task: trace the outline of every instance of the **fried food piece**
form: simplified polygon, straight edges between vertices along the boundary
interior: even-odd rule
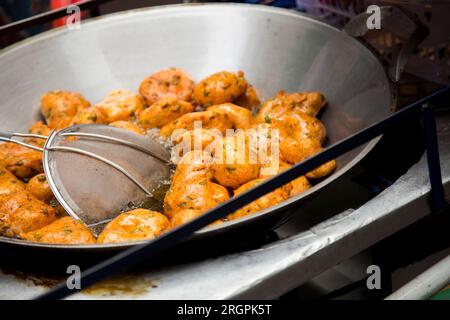
[[[221,133],[216,130],[208,129],[198,129],[187,131],[181,135],[172,137],[172,143],[175,145],[173,150],[178,157],[182,157],[183,155],[195,150],[200,151],[205,151],[214,154],[216,146],[216,141],[222,137]]]
[[[321,143],[325,142],[326,135],[326,131],[325,127],[320,120],[302,113],[296,114],[284,115],[272,120],[271,123],[272,127],[280,130],[280,136],[285,137],[291,137],[298,140],[305,139],[312,139],[317,140]]]
[[[39,121],[35,123],[29,128],[29,133],[34,134],[45,136],[49,136],[52,131],[48,126],[41,121]],[[35,145],[39,147],[43,147],[44,145],[46,140],[42,139],[32,138],[26,140],[26,142]]]
[[[45,124],[41,121],[39,121],[35,123],[29,128],[29,133],[34,134],[45,136],[49,136],[52,130],[51,128],[50,128]],[[41,141],[40,139],[39,141]]]
[[[182,116],[161,128],[160,133],[162,137],[168,137],[176,130],[184,129],[185,130],[191,130],[195,129],[195,123],[201,124],[201,128],[206,129],[217,129],[223,134],[229,129],[233,128],[233,122],[230,117],[222,112],[208,110],[201,112],[196,112],[188,113]]]
[[[116,90],[109,93],[102,101],[97,104],[96,103],[96,107],[103,109],[106,117],[106,123],[109,123],[122,120],[127,121],[134,120],[139,112],[145,109],[145,103],[142,97],[139,95],[127,90]]]
[[[25,183],[21,181],[8,170],[3,166],[4,162],[0,162],[0,196],[7,196],[11,195],[15,193],[20,193],[26,190],[26,185]]]
[[[127,121],[117,121],[109,124],[111,126],[128,130],[138,134],[143,135],[145,134],[145,131],[139,127],[139,126],[134,123]]]
[[[208,108],[209,111],[212,111],[226,115],[231,119],[232,123],[233,129],[247,129],[251,127],[253,119],[253,116],[250,110],[243,108],[231,103],[223,103],[225,104],[214,105]]]
[[[170,219],[171,227],[174,228],[184,224],[196,218],[201,215],[201,211],[200,210],[196,210],[186,209],[188,210],[183,210],[178,212]]]
[[[279,145],[281,157],[290,164],[294,164],[303,160],[320,151],[322,147],[322,143],[325,139],[326,135],[326,131],[323,125],[318,119],[302,114],[294,114],[290,115],[284,115],[271,122],[272,127],[279,130],[280,141]]]
[[[285,92],[281,91],[272,99],[265,101],[258,113],[257,117],[257,121],[262,122],[270,122],[271,119],[276,119],[280,116],[293,113],[297,114],[301,113],[312,117],[316,117],[320,110],[326,105],[326,101],[323,95],[317,92],[310,92],[286,94]]]
[[[280,153],[283,159],[292,164],[302,161],[323,150],[319,141],[315,139],[302,139],[298,140],[290,137],[287,138],[282,138],[280,142]],[[318,179],[324,177],[328,175],[334,171],[337,165],[335,160],[331,160],[326,163],[312,171],[305,176],[310,179]]]
[[[90,104],[81,94],[66,91],[52,91],[43,95],[41,99],[41,111],[45,119],[48,126],[53,129],[61,129],[69,126],[74,116],[81,110],[88,108]]]
[[[172,178],[172,185],[182,183],[198,177],[210,180],[212,179],[211,169],[212,159],[211,155],[205,152],[199,151],[193,151],[189,152],[182,157],[178,163],[174,174]]]
[[[36,242],[58,244],[92,244],[97,242],[91,231],[80,221],[69,217],[63,217],[48,225],[40,229],[23,234],[23,239]]]
[[[208,107],[213,105],[231,102],[246,92],[248,84],[244,77],[244,73],[241,71],[234,73],[226,71],[222,71],[211,75],[203,80],[195,86],[194,93],[194,101],[201,106]]]
[[[26,179],[43,172],[42,157],[42,153],[13,143],[0,143],[0,157],[5,164],[6,169],[10,171],[17,177],[21,179]]]
[[[251,110],[252,109],[256,108],[261,104],[261,100],[260,99],[257,91],[253,86],[249,85],[245,93],[236,99],[235,99],[233,103],[237,105]]]
[[[93,106],[95,107],[90,107],[79,111],[72,120],[70,125],[89,124],[106,124],[107,122],[107,118],[103,108],[97,107]]]
[[[215,183],[211,182],[212,177],[210,169],[212,160],[210,155],[204,152],[198,151],[194,151],[188,153],[182,157],[173,176],[171,186],[164,199],[164,212],[170,218],[174,216],[177,212],[187,209],[196,210],[203,212],[228,199],[229,194],[227,189]]]
[[[150,105],[160,100],[167,98],[172,98],[184,101],[191,101],[195,83],[185,72],[177,68],[169,68],[155,73],[145,79],[141,84],[139,90],[140,94],[144,97],[148,105]]]
[[[56,214],[55,210],[50,206],[35,198],[31,193],[27,191],[24,183],[17,179],[14,175],[4,168],[0,168],[0,235],[11,237],[18,237],[25,233],[41,228],[51,223],[55,220]]]
[[[174,228],[187,223],[201,215],[203,213],[199,210],[194,210],[186,209],[188,210],[183,210],[178,212],[170,219],[171,227]],[[215,225],[223,223],[223,220],[218,220],[214,222],[210,225]]]
[[[131,211],[121,214],[109,222],[97,239],[97,243],[110,243],[127,242],[141,240],[148,240],[153,239],[168,230],[170,223],[168,219],[161,213],[144,209],[136,209]]]
[[[182,183],[172,184],[164,199],[164,213],[170,218],[180,211],[188,209],[203,212],[229,199],[229,194],[227,189],[222,186],[212,182],[204,178],[198,177],[186,180]]]
[[[26,187],[27,191],[31,193],[37,199],[47,203],[51,200],[52,200],[54,196],[49,185],[45,175],[46,174],[42,173],[35,176],[29,180]]]
[[[235,189],[247,182],[258,177],[260,168],[260,164],[258,163],[257,156],[249,146],[249,140],[247,136],[243,134],[230,137],[226,137],[221,140],[222,148],[222,152],[217,152],[214,156],[213,162],[211,168],[213,176],[221,185]]]
[[[272,177],[277,174],[282,172],[288,169],[291,165],[281,160],[280,159],[277,163],[272,157],[268,157],[267,161],[262,165],[259,177],[261,179],[267,179]],[[284,189],[288,192],[289,196],[293,196],[302,193],[307,190],[311,188],[311,185],[304,175],[298,178],[283,186]]]
[[[138,116],[138,123],[141,127],[145,129],[156,128],[160,128],[166,125],[175,120],[183,115],[194,111],[194,106],[190,103],[185,101],[179,100],[172,98],[167,98],[158,101],[154,103],[149,107],[141,112]]]
[[[319,141],[314,139],[297,139],[290,137],[282,137],[280,140],[280,152],[282,159],[291,164],[294,164],[300,162],[317,153],[323,150]]]
[[[329,175],[336,169],[337,165],[336,160],[331,160],[312,171],[306,174],[307,179],[319,179],[325,177]]]
[[[228,216],[228,220],[232,220],[240,218],[262,210],[277,204],[285,200],[289,197],[288,191],[284,188],[279,188],[274,191],[267,194],[240,209],[233,213]],[[256,179],[248,182],[240,187],[233,192],[235,196],[240,194],[252,188],[258,184],[263,182],[266,179]]]

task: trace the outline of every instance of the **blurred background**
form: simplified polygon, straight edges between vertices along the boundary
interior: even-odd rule
[[[41,14],[56,9],[65,7],[69,5],[86,2],[82,0],[0,0],[0,26]],[[296,0],[266,0],[220,1],[207,1],[153,0],[112,0],[108,1],[96,1],[100,3],[100,14],[105,14],[120,11],[151,6],[173,4],[191,2],[220,2],[257,3],[287,8],[297,8]],[[53,27],[60,26],[65,22],[63,18],[51,23],[46,23],[26,29],[18,34],[12,34],[4,36],[0,40],[0,45],[3,47],[17,41],[27,37],[46,30]],[[85,12],[83,16],[85,17],[89,16],[89,12]]]

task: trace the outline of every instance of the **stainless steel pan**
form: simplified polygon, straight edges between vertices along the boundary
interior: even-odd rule
[[[126,12],[102,17],[85,22],[79,30],[61,29],[47,32],[6,49],[0,53],[0,128],[13,131],[24,131],[39,118],[38,106],[40,95],[49,90],[64,89],[82,92],[90,101],[97,102],[109,91],[120,88],[135,90],[146,76],[160,69],[176,66],[185,70],[198,80],[214,72],[222,70],[244,70],[247,78],[266,98],[273,96],[281,89],[288,91],[321,91],[330,103],[321,118],[328,130],[328,139],[331,144],[385,117],[390,113],[393,100],[391,85],[380,62],[365,46],[343,32],[297,12],[254,5],[218,4],[169,6]],[[338,169],[333,175],[316,185],[307,192],[254,215],[197,232],[194,237],[199,239],[268,226],[287,214],[291,208],[298,209],[303,201],[346,172],[366,155],[374,147],[376,140],[339,158]],[[19,247],[34,250],[93,251],[123,248],[132,244],[67,246],[35,243],[0,237],[0,242],[10,248]]]

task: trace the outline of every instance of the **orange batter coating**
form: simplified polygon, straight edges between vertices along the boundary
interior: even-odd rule
[[[173,184],[166,194],[164,201],[164,212],[170,219],[177,213],[186,209],[196,210],[203,212],[216,206],[216,205],[229,199],[229,194],[227,188],[200,177],[190,179],[178,184]]]
[[[257,212],[277,204],[285,200],[290,196],[286,188],[279,188],[274,191],[267,194],[240,209],[228,216],[228,219],[231,220],[237,219]],[[263,182],[266,179],[256,179],[248,182],[240,187],[234,191],[234,195],[238,195],[252,188],[258,184]]]
[[[136,124],[132,122],[126,121],[118,121],[108,124],[111,126],[119,128],[128,130],[138,134],[143,135],[145,134],[145,131],[142,129]]]
[[[77,93],[66,91],[52,91],[43,95],[41,99],[41,111],[45,119],[48,126],[52,129],[61,129],[69,126],[72,119],[77,113],[79,111],[89,107],[90,103],[81,95]]]
[[[176,68],[170,68],[168,69],[162,70],[155,73],[146,78],[140,85],[139,92],[145,99],[148,105],[150,105],[160,100],[167,98],[172,98],[184,101],[191,101],[195,83],[190,77],[190,76],[180,69]]]
[[[160,132],[161,136],[165,137],[169,137],[176,130],[193,130],[196,123],[201,124],[201,128],[206,129],[217,129],[223,134],[229,129],[233,128],[234,123],[233,122],[229,115],[223,113],[210,110],[200,112],[196,112],[188,113],[182,116],[161,128]]]
[[[228,116],[231,120],[233,129],[247,129],[251,127],[253,120],[253,116],[250,110],[236,105],[231,103],[223,103],[225,104],[214,105],[208,108],[208,111],[211,111],[223,114],[223,115]]]
[[[30,179],[26,187],[27,191],[29,192],[35,197],[39,200],[43,201],[44,202],[49,202],[54,197],[53,192],[52,192],[47,180],[45,174],[42,173],[37,175]]]
[[[330,161],[324,164],[310,172],[305,175],[309,179],[319,179],[325,177],[329,175],[336,169],[337,165],[336,160],[330,160]]]
[[[266,101],[262,106],[258,112],[257,119],[260,122],[268,121],[268,119],[276,119],[280,116],[287,114],[297,113],[305,114],[315,118],[321,109],[326,105],[326,101],[323,95],[317,92],[311,92],[287,94],[283,91],[281,91],[272,99]]]
[[[237,105],[251,110],[252,109],[257,108],[261,103],[258,92],[257,91],[253,86],[249,85],[245,93],[233,101],[233,103]]]
[[[174,228],[189,222],[194,219],[203,214],[200,210],[196,210],[186,209],[188,210],[183,210],[178,212],[170,219],[171,227]],[[211,225],[215,225],[223,223],[223,220],[218,220],[211,224]]]
[[[97,239],[97,243],[109,243],[128,242],[140,240],[148,240],[153,239],[166,231],[170,226],[169,220],[162,213],[144,209],[135,209],[121,214],[109,222]]]
[[[204,150],[213,154],[215,150],[216,146],[216,141],[222,137],[221,133],[217,130],[207,129],[199,129],[195,130],[191,130],[187,131],[180,135],[172,137],[172,142],[175,146],[174,151],[177,156],[182,156],[188,152],[196,150],[200,151]]]
[[[4,162],[6,169],[12,172],[16,176],[21,179],[26,179],[43,172],[42,157],[42,153],[16,144],[10,143],[0,143],[0,158]]]
[[[222,186],[212,182],[212,178],[210,169],[211,165],[211,157],[206,153],[199,151],[194,151],[188,153],[182,157],[173,176],[171,186],[164,199],[164,213],[170,218],[174,216],[177,212],[187,209],[196,210],[203,212],[228,199],[229,195],[228,190]]]
[[[29,128],[29,133],[34,134],[45,136],[49,136],[52,131],[48,126],[41,121],[39,121],[35,123]],[[26,142],[40,147],[43,147],[45,143],[44,139],[31,138],[26,140]]]
[[[145,109],[145,103],[142,97],[139,95],[127,90],[116,90],[111,92],[100,102],[95,106],[103,110],[106,117],[106,123],[109,123],[121,120],[127,121],[134,120],[139,112]]]
[[[291,165],[281,160],[278,161],[278,163],[271,158],[273,157],[268,157],[267,160],[261,167],[259,178],[264,179],[268,179],[281,172],[288,169]],[[288,192],[289,196],[294,196],[303,192],[311,188],[311,185],[305,176],[301,176],[282,187]],[[263,170],[267,168],[269,170]]]
[[[184,101],[172,98],[166,98],[156,102],[151,105],[146,109],[139,113],[138,118],[138,123],[141,127],[145,129],[156,128],[160,128],[168,124],[183,115],[194,111],[194,107],[191,103]]]
[[[222,71],[211,75],[203,80],[195,86],[194,93],[194,101],[201,106],[208,107],[213,105],[231,102],[242,95],[247,91],[248,84],[244,77],[244,73],[241,71],[234,73],[226,71]]]
[[[81,221],[68,217],[63,217],[48,225],[40,229],[23,234],[23,239],[36,242],[56,244],[93,244],[97,241],[91,232]]]
[[[178,212],[170,219],[172,229],[173,228],[174,228],[184,224],[196,218],[200,215],[201,215],[201,211],[199,210],[186,209]]]
[[[211,168],[213,176],[221,185],[235,189],[247,182],[258,177],[260,168],[256,154],[252,154],[252,151],[249,147],[249,141],[247,136],[242,134],[230,137],[226,137],[221,140],[222,148],[222,152],[215,153]]]
[[[26,189],[26,185],[15,177],[14,175],[4,168],[0,166],[0,234],[4,236],[14,237],[18,237],[25,233],[41,228],[51,223],[55,220],[56,214],[54,208],[37,199]]]
[[[102,108],[94,106],[95,107],[90,107],[79,111],[72,120],[70,124],[70,125],[91,124],[105,124],[107,123],[107,119],[106,114]]]

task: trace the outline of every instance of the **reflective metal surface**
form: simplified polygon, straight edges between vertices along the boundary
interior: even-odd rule
[[[7,49],[0,54],[0,93],[3,97],[0,109],[0,128],[18,131],[24,130],[39,117],[38,107],[40,95],[49,90],[62,89],[81,92],[94,103],[114,89],[130,89],[136,91],[140,83],[147,75],[164,68],[176,66],[185,70],[198,80],[214,72],[222,70],[245,70],[247,78],[260,92],[264,98],[271,97],[282,89],[289,91],[321,91],[326,97],[330,104],[321,117],[328,130],[329,143],[333,143],[389,115],[393,96],[390,85],[382,66],[373,54],[356,40],[336,29],[293,11],[257,6],[221,4],[217,5],[191,5],[162,7],[117,14],[83,23],[80,30],[62,29],[48,32]],[[312,194],[341,175],[363,157],[373,147],[373,143],[338,158],[338,171],[305,193],[258,214],[201,231],[203,235],[235,229],[273,216]],[[40,247],[53,247],[45,244],[30,244],[22,241],[4,238],[0,241]],[[88,249],[96,246],[79,246]]]
[[[171,168],[167,165],[171,155],[160,143],[148,136],[139,135],[130,131],[110,126],[96,125],[77,125],[52,133],[44,147],[43,163],[48,182],[59,203],[63,206],[67,213],[76,219],[80,219],[89,226],[95,226],[108,221],[127,209],[144,205],[154,197],[153,191],[169,183]],[[116,140],[97,139],[101,136]],[[149,154],[158,155],[157,159]],[[129,144],[118,143],[123,141]],[[165,159],[164,163],[159,159]]]

